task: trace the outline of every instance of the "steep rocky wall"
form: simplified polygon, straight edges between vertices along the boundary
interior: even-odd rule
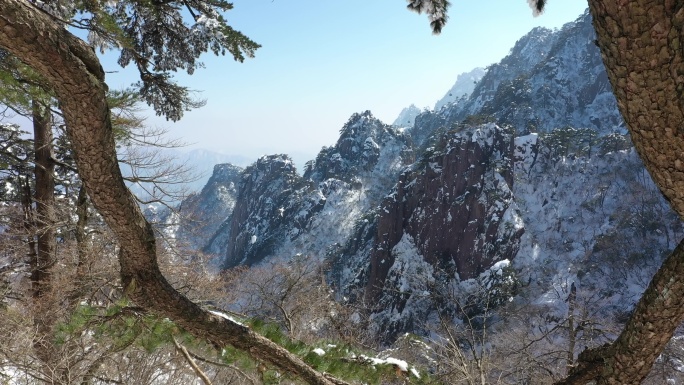
[[[180,223],[177,235],[178,239],[187,243],[191,248],[201,249],[218,229],[221,225],[232,213],[237,197],[237,188],[243,168],[228,164],[218,164],[214,166],[213,173],[209,180],[199,193],[193,194],[184,200],[179,208],[179,213],[185,218]]]
[[[558,32],[542,28],[535,28],[519,40],[508,55],[498,63],[488,67],[487,72],[478,83],[470,97],[458,100],[437,111],[427,114],[436,114],[449,124],[460,122],[472,115],[493,117],[498,124],[514,126],[519,135],[534,132],[548,132],[556,128],[567,126],[594,128],[602,135],[617,131],[624,132],[624,124],[617,107],[595,40],[591,17],[587,11],[574,22],[568,23]],[[414,120],[420,121],[420,116]]]
[[[461,280],[475,277],[500,260],[513,259],[517,252],[523,228],[511,191],[513,183],[513,133],[491,124],[478,127],[463,127],[443,135],[436,144],[413,169],[402,174],[393,192],[385,198],[380,207],[374,244],[370,256],[370,271],[365,295],[367,303],[383,303],[381,297],[393,293],[386,280],[395,260],[395,247],[405,235],[410,236],[418,252],[427,263],[436,268],[452,269],[446,273],[453,277],[456,272]]]
[[[224,267],[230,267],[242,264],[251,265],[260,261],[274,251],[283,241],[287,233],[294,227],[301,230],[307,226],[311,217],[325,205],[325,199],[313,186],[298,175],[291,159],[284,155],[272,155],[260,158],[256,163],[245,170],[240,181],[239,194],[231,219]]]
[[[303,177],[317,183],[330,179],[337,179],[351,183],[357,183],[358,178],[361,174],[370,172],[375,168],[379,160],[383,148],[389,146],[397,147],[405,144],[406,139],[399,131],[375,118],[369,110],[364,112],[353,114],[348,121],[340,131],[340,136],[335,146],[323,148],[314,161],[308,162],[305,168]]]

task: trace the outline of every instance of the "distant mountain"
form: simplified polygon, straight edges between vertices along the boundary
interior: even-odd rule
[[[395,181],[401,170],[413,160],[406,138],[398,130],[381,122],[367,111],[352,116],[341,131],[340,140],[333,146],[322,149],[318,156],[306,164],[303,177],[298,175],[291,160],[285,155],[265,156],[243,171],[238,189],[239,193],[233,215],[222,224],[212,239],[210,249],[221,249],[219,258],[224,267],[230,267],[240,264],[252,264],[272,255],[314,254],[321,258],[325,257],[325,250],[351,234],[355,218],[378,202]],[[215,240],[222,240],[223,246],[217,244]]]
[[[555,32],[542,28],[536,28],[519,40],[509,54],[500,63],[490,66],[470,97],[436,112],[445,121],[460,121],[470,116],[488,117],[500,124],[514,126],[518,133],[545,132],[564,126],[595,128],[601,135],[615,131],[626,132],[598,50],[595,44],[595,34],[588,11],[575,22],[566,24],[560,31]]]
[[[542,27],[536,27],[520,39],[516,43],[507,56],[499,62],[488,67],[486,73],[477,84],[471,94],[467,99],[453,105],[446,111],[437,111],[451,115],[455,113],[466,116],[479,112],[484,104],[492,100],[498,91],[501,84],[526,75],[547,58],[551,49],[559,38],[558,33]]]
[[[215,165],[229,163],[236,166],[245,167],[255,160],[239,155],[230,155],[205,149],[193,149],[189,151],[171,150],[166,151],[180,164],[184,164],[190,168],[197,176],[197,180],[188,183],[188,189],[192,192],[199,192],[206,184],[211,176]]]
[[[225,221],[232,216],[238,196],[238,188],[243,168],[226,163],[215,165],[211,176],[201,191],[192,194],[182,202],[177,212],[185,218],[178,230],[177,237],[195,249],[203,249],[211,245],[219,227]]]
[[[474,90],[476,85],[482,78],[487,71],[483,68],[478,67],[470,71],[459,75],[458,75],[455,83],[451,88],[435,105],[434,110],[437,111],[448,104],[454,103],[460,99],[468,98]]]
[[[400,127],[408,127],[412,126],[415,120],[415,117],[419,115],[422,111],[412,103],[410,106],[403,109],[392,124],[393,126]]]

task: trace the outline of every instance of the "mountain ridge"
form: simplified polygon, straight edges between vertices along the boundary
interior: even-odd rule
[[[289,258],[297,254],[307,255],[326,266],[325,278],[339,300],[363,306],[379,337],[388,344],[403,332],[423,333],[428,329],[418,321],[436,315],[464,313],[457,304],[445,305],[429,297],[441,290],[457,290],[467,297],[480,284],[497,293],[496,306],[521,302],[547,312],[560,322],[569,310],[561,295],[574,285],[586,296],[603,301],[593,310],[610,320],[629,310],[657,263],[682,234],[682,225],[663,200],[631,146],[596,48],[588,12],[556,32],[538,27],[520,39],[502,61],[489,67],[469,96],[449,102],[439,110],[421,112],[408,127],[398,128],[381,123],[368,111],[353,115],[341,130],[337,144],[323,148],[314,161],[308,162],[302,176],[297,175],[284,156],[265,157],[244,171],[232,218],[217,227],[209,249],[217,253],[223,267]],[[619,276],[628,277],[624,287],[611,287],[608,282],[619,282]],[[628,238],[628,250],[618,244]]]

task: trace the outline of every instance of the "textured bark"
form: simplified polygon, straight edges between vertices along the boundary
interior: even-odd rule
[[[37,241],[36,259],[32,271],[33,297],[38,299],[51,289],[51,269],[55,262],[55,243],[56,239],[55,222],[55,203],[54,190],[55,186],[54,171],[54,164],[52,156],[52,135],[51,116],[49,111],[34,102],[33,107],[34,151],[35,155],[34,175],[36,185],[34,199],[36,207],[35,224],[35,234]]]
[[[574,315],[576,304],[576,287],[574,281],[571,286],[571,290],[569,295],[567,299],[568,305],[568,339],[567,366],[568,370],[573,367],[574,363],[574,354],[576,343],[577,331],[575,328],[575,315]]]
[[[684,218],[684,130],[681,125],[684,120],[684,63],[682,50],[684,26],[684,4],[675,0],[657,1],[635,0],[590,0],[589,3],[602,55],[612,87],[636,148],[657,185],[676,211]],[[579,356],[577,366],[561,384],[584,384],[593,379],[599,384],[638,384],[647,376],[654,362],[684,318],[684,247],[683,241],[667,259],[654,277],[636,307],[624,330],[613,344],[595,350],[585,351]]]
[[[105,95],[104,73],[95,54],[89,46],[56,23],[46,14],[22,0],[0,0],[0,46],[16,56],[41,74],[52,88],[60,102],[79,173],[94,206],[101,214],[120,242],[120,258],[121,278],[127,294],[139,305],[163,317],[168,317],[197,337],[204,339],[218,347],[230,345],[247,352],[257,359],[273,364],[281,370],[295,374],[311,384],[330,384],[339,382],[330,380],[304,363],[301,359],[244,326],[207,312],[177,292],[160,273],[156,258],[156,247],[153,230],[142,214],[133,197],[126,188],[118,165],[109,111]]]
[[[86,191],[84,186],[80,186],[76,206],[76,210],[77,220],[75,232],[75,238],[77,243],[78,257],[76,276],[77,282],[82,282],[85,276],[89,262],[89,251],[90,247],[87,234],[88,214],[88,203]]]
[[[599,45],[611,84],[617,99],[619,108],[627,124],[635,146],[654,180],[677,212],[684,217],[684,129],[682,125],[684,118],[684,61],[682,49],[684,45],[684,4],[676,1],[661,1],[591,0],[590,5]]]
[[[34,231],[30,236],[36,240],[35,257],[32,261],[32,272],[31,276],[34,318],[37,334],[34,344],[35,351],[44,364],[51,365],[58,359],[57,350],[53,344],[53,328],[57,318],[55,312],[57,305],[55,300],[50,294],[52,286],[52,269],[55,263],[56,232],[55,227],[55,201],[54,190],[55,186],[54,169],[54,164],[52,156],[52,121],[50,111],[34,100],[32,114],[34,134],[34,148],[35,158],[34,167],[35,187],[34,200],[35,204]]]

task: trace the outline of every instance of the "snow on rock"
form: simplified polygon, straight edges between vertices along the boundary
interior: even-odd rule
[[[224,267],[231,267],[240,264],[252,265],[271,255],[293,229],[300,231],[308,226],[312,216],[324,207],[325,201],[315,189],[298,175],[294,164],[287,155],[273,155],[262,157],[242,173],[238,189],[239,193],[229,223]]]
[[[516,153],[514,192],[525,227],[519,252],[512,264],[519,273],[520,280],[531,282],[527,290],[538,296],[538,303],[547,306],[552,315],[562,317],[567,310],[565,298],[558,299],[558,293],[567,293],[573,281],[578,287],[581,294],[594,298],[592,305],[597,313],[606,315],[629,310],[641,294],[661,260],[683,235],[681,223],[658,191],[633,148],[614,151],[614,138],[606,135],[589,147],[577,146],[560,152],[552,134],[543,136],[519,138]],[[576,130],[570,133],[581,136],[581,132]]]
[[[374,241],[367,257],[370,261],[364,295],[366,303],[376,304],[374,318],[380,329],[390,336],[412,329],[414,320],[422,319],[430,309],[429,301],[418,300],[421,296],[412,295],[417,286],[427,287],[433,276],[432,267],[438,267],[448,275],[465,279],[475,277],[502,259],[512,260],[517,252],[520,238],[524,229],[512,192],[513,178],[513,139],[511,131],[489,124],[475,127],[464,127],[459,131],[445,133],[437,138],[434,148],[410,169],[402,174],[393,192],[384,199],[380,207]]]
[[[482,78],[487,71],[483,68],[478,67],[468,72],[459,74],[456,79],[455,83],[447,93],[435,105],[434,110],[438,111],[443,107],[449,104],[461,102],[467,99],[474,90],[476,85]]]
[[[382,124],[369,111],[353,115],[340,131],[340,139],[307,164],[303,177],[298,175],[287,157],[280,155],[263,158],[240,175],[234,209],[211,237],[211,250],[221,250],[227,257],[225,266],[255,263],[278,255],[285,259],[298,253],[316,257],[330,267],[326,278],[341,300],[374,304],[371,320],[383,341],[389,343],[403,331],[421,332],[422,322],[432,313],[427,298],[430,284],[437,283],[466,294],[479,288],[498,292],[501,301],[526,301],[526,305],[539,307],[549,319],[563,320],[568,310],[567,296],[573,284],[589,312],[606,320],[628,313],[662,259],[683,235],[684,227],[662,198],[629,143],[596,46],[588,12],[556,32],[538,27],[518,41],[505,59],[489,67],[469,96],[446,104],[437,111],[422,111],[405,130]]]

